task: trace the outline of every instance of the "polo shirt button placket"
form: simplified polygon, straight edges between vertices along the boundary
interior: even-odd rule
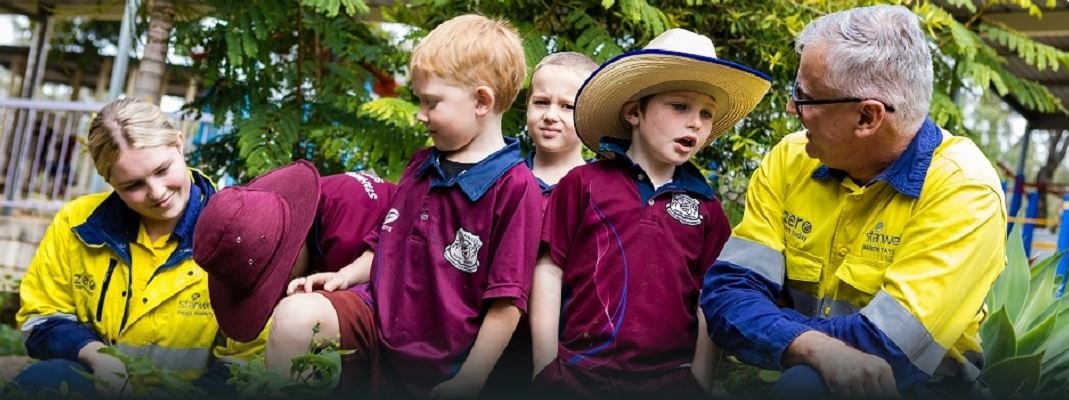
[[[429,213],[426,211],[422,211],[420,217],[421,220],[423,221],[427,221],[429,218]]]

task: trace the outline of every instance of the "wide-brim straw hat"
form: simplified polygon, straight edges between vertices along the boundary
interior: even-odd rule
[[[704,147],[723,134],[754,109],[771,87],[771,77],[748,66],[717,58],[712,41],[708,37],[683,29],[670,29],[655,38],[643,49],[618,56],[602,64],[585,82],[577,94],[574,117],[577,133],[586,147],[598,153],[601,138],[606,136],[630,140],[632,129],[621,113],[624,104],[650,95],[668,91],[693,91],[709,95],[715,99],[716,104],[710,136],[702,146]]]

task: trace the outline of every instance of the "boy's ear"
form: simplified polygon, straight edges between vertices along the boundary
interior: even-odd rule
[[[496,100],[493,90],[487,86],[479,86],[475,88],[476,110],[476,115],[483,116],[489,113],[493,112]]]
[[[624,104],[621,111],[626,121],[633,126],[637,126],[639,124],[640,116],[640,105],[639,101],[632,101]]]

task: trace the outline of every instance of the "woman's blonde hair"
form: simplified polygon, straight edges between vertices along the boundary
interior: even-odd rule
[[[86,142],[91,157],[98,173],[106,180],[110,179],[110,170],[117,159],[120,152],[127,149],[139,149],[160,146],[180,146],[182,139],[182,133],[174,128],[158,106],[136,98],[127,98],[114,101],[104,106],[92,121]]]

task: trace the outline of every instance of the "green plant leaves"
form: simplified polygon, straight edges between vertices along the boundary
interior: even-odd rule
[[[984,351],[985,357],[992,362],[1009,358],[1017,355],[1017,344],[1016,335],[1013,326],[1008,317],[1005,308],[1001,308],[990,316],[981,328],[981,336],[984,346]]]
[[[1032,393],[1038,384],[1040,377],[1040,369],[1042,354],[1033,354],[1035,355],[1017,356],[1004,359],[984,369],[981,378],[987,383],[995,398],[1009,398],[1021,393]]]
[[[1066,384],[1069,379],[1069,322],[1069,297],[1056,297],[1057,284],[1056,269],[1062,254],[1058,253],[1039,261],[1031,268],[1025,254],[1019,225],[1010,233],[1007,244],[1007,265],[989,293],[986,304],[989,310],[997,310],[981,324],[980,335],[987,365],[982,372],[982,377],[997,397],[1061,394],[1065,394]]]

